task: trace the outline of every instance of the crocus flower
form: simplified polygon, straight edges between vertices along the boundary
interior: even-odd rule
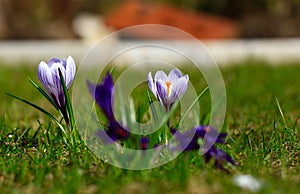
[[[171,131],[174,135],[177,142],[178,142],[178,146],[177,149],[185,151],[198,150],[199,150],[201,145],[199,145],[199,138],[204,139],[206,140],[208,145],[213,145],[209,148],[204,150],[207,150],[204,154],[206,164],[209,160],[214,159],[216,168],[224,169],[222,165],[226,162],[236,165],[233,159],[224,151],[220,149],[217,149],[215,144],[217,143],[224,144],[227,133],[219,133],[218,132],[215,128],[208,126],[202,125],[182,133],[179,132],[175,129],[171,129]],[[218,133],[218,134],[217,138],[213,138],[215,133]]]
[[[87,83],[90,93],[93,97],[95,99],[96,103],[101,109],[106,117],[108,121],[108,129],[106,132],[109,137],[114,141],[118,140],[127,139],[129,136],[129,132],[124,127],[120,125],[118,121],[115,119],[112,106],[113,102],[113,93],[114,85],[112,77],[110,73],[108,73],[104,78],[101,83],[97,85],[93,84],[88,81]]]
[[[204,139],[206,140],[208,145],[211,145],[215,143],[221,143],[221,144],[225,143],[225,139],[227,135],[227,133],[220,133],[214,128],[209,126],[201,125],[189,130],[181,133],[179,132],[175,129],[171,129],[171,133],[174,134],[175,137],[178,141],[181,150],[187,151],[192,150],[198,150],[200,147],[198,140],[199,138]],[[213,134],[215,134],[218,133],[216,140],[213,136]]]
[[[207,163],[212,159],[214,159],[214,163],[215,167],[220,169],[225,170],[224,166],[224,163],[229,163],[233,165],[236,165],[234,160],[224,151],[221,149],[217,149],[214,144],[204,155],[205,157],[205,162]]]
[[[181,98],[183,96],[186,91],[189,79],[188,75],[183,76],[181,72],[176,68],[172,69],[168,76],[162,71],[157,71],[153,80],[151,72],[149,72],[148,77],[148,85],[150,89],[154,95],[162,104],[166,109],[168,111],[177,99]]]
[[[65,98],[59,74],[59,68],[65,81],[68,90],[71,85],[75,75],[76,70],[76,66],[74,61],[72,57],[68,56],[66,60],[65,59],[53,58],[47,63],[43,61],[40,62],[38,66],[38,76],[39,80],[48,93],[52,98],[57,106],[62,112],[63,114],[67,114],[65,113],[66,105]],[[64,115],[65,119],[67,119],[66,115]]]

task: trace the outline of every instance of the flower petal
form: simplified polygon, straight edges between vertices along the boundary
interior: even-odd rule
[[[205,152],[204,155],[205,163],[208,163],[212,158],[216,156],[216,148],[214,144],[210,149]]]
[[[106,132],[109,137],[114,141],[120,140],[128,138],[130,134],[128,130],[126,129],[116,121],[114,117],[112,105],[113,101],[113,87],[114,87],[112,78],[111,74],[108,73],[101,83],[97,85],[93,84],[88,81],[87,82],[90,94],[93,96],[97,104],[102,110],[108,120],[109,126],[108,130]]]
[[[43,61],[42,60],[38,66],[38,77],[40,81],[48,93],[52,93],[53,82],[51,72],[47,64]]]
[[[115,140],[108,136],[107,132],[105,130],[99,129],[99,130],[95,132],[96,137],[98,137],[101,141],[103,144],[111,144],[115,143]]]
[[[127,139],[130,135],[129,130],[124,128],[124,127],[119,124],[114,118],[113,120],[109,122],[109,127],[107,131],[106,131],[108,136],[113,140],[115,141],[118,140],[122,140]]]
[[[156,84],[157,94],[159,99],[163,105],[167,108],[169,108],[169,99],[166,86],[164,82],[162,80],[158,80],[157,82],[156,80]]]
[[[88,81],[87,83],[90,93],[94,98],[99,107],[100,107],[108,119],[108,120],[113,121],[114,119],[113,111],[112,107],[113,99],[113,83],[112,76],[109,74],[106,75],[106,76],[100,84],[96,85],[92,84]]]
[[[175,100],[181,98],[184,94],[186,92],[189,79],[188,75],[184,75],[186,76],[182,77],[175,82],[173,83],[172,90],[170,98],[170,100],[173,104]]]
[[[168,76],[168,80],[172,83],[176,82],[178,79],[182,77],[182,73],[176,68],[172,69]]]
[[[234,160],[224,151],[221,149],[217,149],[216,155],[216,159],[218,162],[218,163],[222,165],[223,161],[225,161],[232,164],[232,165],[236,165]]]
[[[195,128],[191,129],[182,133],[177,131],[174,135],[176,139],[178,142],[178,148],[179,150],[188,151],[193,150],[197,150],[201,147],[200,146],[198,143],[198,137],[195,133]]]
[[[154,95],[156,98],[157,96],[157,94],[156,87],[153,80],[151,72],[149,72],[147,77],[148,81],[148,86],[151,91]]]
[[[52,92],[56,97],[58,101],[60,107],[63,107],[65,103],[63,92],[63,89],[59,75],[59,71],[58,70],[60,69],[62,74],[65,80],[65,76],[66,72],[65,69],[62,65],[61,63],[53,63],[53,64],[50,68],[51,73],[52,75],[53,85],[51,89],[52,89]]]
[[[68,90],[71,85],[75,75],[76,70],[76,66],[74,61],[72,57],[70,56],[69,55],[66,61],[66,76],[65,80],[67,88],[68,88]]]
[[[154,80],[156,81],[160,80],[164,82],[168,81],[168,78],[166,74],[164,73],[166,72],[161,71],[157,71],[155,75]]]
[[[62,60],[58,58],[53,58],[51,59],[50,59],[48,63],[48,67],[50,67],[55,63],[62,63]]]
[[[225,138],[227,137],[227,133],[222,133],[220,132],[216,129],[210,126],[200,125],[195,128],[196,132],[195,136],[197,136],[197,138],[201,138],[205,140],[206,142],[205,146],[210,146],[216,143],[219,143],[224,144],[225,142]],[[209,149],[208,147],[207,149]]]

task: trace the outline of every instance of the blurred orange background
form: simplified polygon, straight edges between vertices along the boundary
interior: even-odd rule
[[[0,0],[0,39],[63,39],[96,38],[104,35],[112,31],[139,24],[163,24],[176,27],[185,31],[191,34],[198,39],[225,39],[240,38],[299,37],[300,33],[300,2],[296,0],[187,0],[107,0],[53,0],[49,1],[29,0]],[[125,35],[125,38],[155,38],[158,36],[168,38],[176,38],[176,35],[161,32],[159,34],[143,32],[138,34],[130,35]]]

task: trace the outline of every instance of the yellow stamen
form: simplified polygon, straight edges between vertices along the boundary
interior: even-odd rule
[[[171,93],[171,85],[172,83],[168,81],[166,83],[167,89],[167,93],[169,97]]]

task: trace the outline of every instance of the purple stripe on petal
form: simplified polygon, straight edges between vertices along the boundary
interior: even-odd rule
[[[51,88],[53,84],[52,76],[49,68],[47,64],[44,61],[40,62],[40,63],[38,67],[38,77],[40,81],[44,87],[47,91],[49,93],[51,93]]]
[[[160,101],[161,101],[162,104],[168,108],[170,104],[169,105],[168,97],[169,99],[168,95],[167,90],[165,83],[159,80],[159,81],[156,82],[157,93]]]
[[[62,60],[58,58],[53,58],[51,59],[50,59],[48,63],[48,67],[50,67],[55,63],[62,63]]]
[[[53,87],[51,89],[52,91],[56,97],[58,101],[59,105],[59,107],[63,107],[64,105],[64,101],[61,100],[63,99],[59,96],[64,95],[63,90],[59,76],[55,74],[51,74],[53,75]]]
[[[53,84],[52,88],[51,88],[53,93],[54,93],[58,100],[59,104],[60,107],[64,107],[65,101],[63,100],[65,99],[59,96],[63,95],[64,97],[63,90],[63,89],[59,75],[59,69],[60,69],[62,74],[65,80],[65,75],[66,73],[64,67],[59,63],[54,63],[50,68],[52,76]]]
[[[53,63],[53,64],[50,68],[50,70],[52,74],[53,75],[57,75],[59,78],[59,73],[58,69],[60,69],[62,74],[65,80],[65,68],[61,65],[63,64],[57,63]]]

